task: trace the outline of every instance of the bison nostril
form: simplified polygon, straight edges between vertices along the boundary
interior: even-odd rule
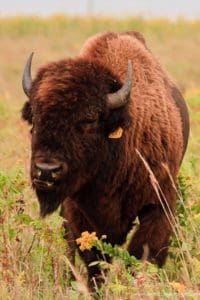
[[[61,171],[62,169],[62,165],[61,165],[57,167],[52,170],[53,173],[57,173]]]

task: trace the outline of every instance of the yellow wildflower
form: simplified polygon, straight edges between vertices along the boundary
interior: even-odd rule
[[[178,282],[173,281],[171,282],[170,283],[170,284],[175,291],[179,293],[183,293],[186,287],[185,286],[185,285]]]
[[[82,232],[81,237],[77,239],[76,238],[76,243],[81,246],[79,246],[79,247],[81,251],[88,250],[90,250],[94,244],[94,242],[98,240],[97,235],[96,237],[96,232],[89,233],[88,231],[84,231],[86,232]]]

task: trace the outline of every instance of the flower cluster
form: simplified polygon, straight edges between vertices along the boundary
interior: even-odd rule
[[[98,240],[97,235],[96,237],[96,232],[89,233],[88,231],[84,231],[86,232],[82,232],[81,237],[77,239],[76,238],[76,243],[81,246],[79,246],[79,247],[81,251],[88,250],[90,250],[94,244],[94,242]]]
[[[177,282],[174,281],[170,282],[170,284],[175,291],[179,293],[183,293],[186,288],[187,287],[183,284],[178,282]]]

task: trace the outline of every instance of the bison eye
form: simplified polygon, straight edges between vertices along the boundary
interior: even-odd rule
[[[96,119],[83,119],[85,120],[81,120],[77,125],[77,127],[83,134],[83,132],[87,133],[86,132],[90,133],[88,132],[93,132],[97,126],[98,124],[98,120]]]
[[[81,120],[80,123],[81,126],[85,126],[89,125],[94,126],[98,124],[98,120],[96,119],[83,119],[85,120]]]
[[[97,119],[84,119],[86,120],[82,120],[81,123],[84,124],[92,124],[97,123]]]

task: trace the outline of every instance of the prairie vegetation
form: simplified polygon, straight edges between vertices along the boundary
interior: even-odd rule
[[[105,285],[97,293],[100,299],[200,299],[200,182],[200,39],[200,22],[187,22],[183,20],[172,22],[165,20],[154,20],[148,21],[138,18],[120,20],[108,18],[102,19],[86,19],[58,16],[49,18],[44,19],[35,17],[29,18],[21,17],[0,19],[0,38],[1,42],[0,57],[0,299],[89,299],[90,295],[85,285],[86,279],[85,269],[80,259],[76,257],[77,267],[73,269],[66,257],[66,247],[61,228],[62,220],[58,212],[42,221],[38,216],[38,204],[35,196],[31,189],[29,178],[29,160],[30,156],[29,127],[20,120],[20,110],[25,99],[21,86],[21,77],[25,62],[30,52],[34,51],[33,72],[42,64],[54,60],[77,54],[85,39],[95,33],[109,30],[118,31],[138,30],[143,33],[150,48],[179,85],[183,92],[189,107],[191,122],[191,132],[189,146],[181,170],[178,181],[177,214],[173,224],[174,232],[167,262],[163,269],[159,269],[153,265],[137,261],[134,257],[130,257],[124,248],[112,247],[106,243],[106,239],[95,242],[95,246],[113,257],[113,263],[109,265],[103,262],[101,267],[103,273],[107,270]],[[70,274],[71,268],[77,280],[71,279]]]

